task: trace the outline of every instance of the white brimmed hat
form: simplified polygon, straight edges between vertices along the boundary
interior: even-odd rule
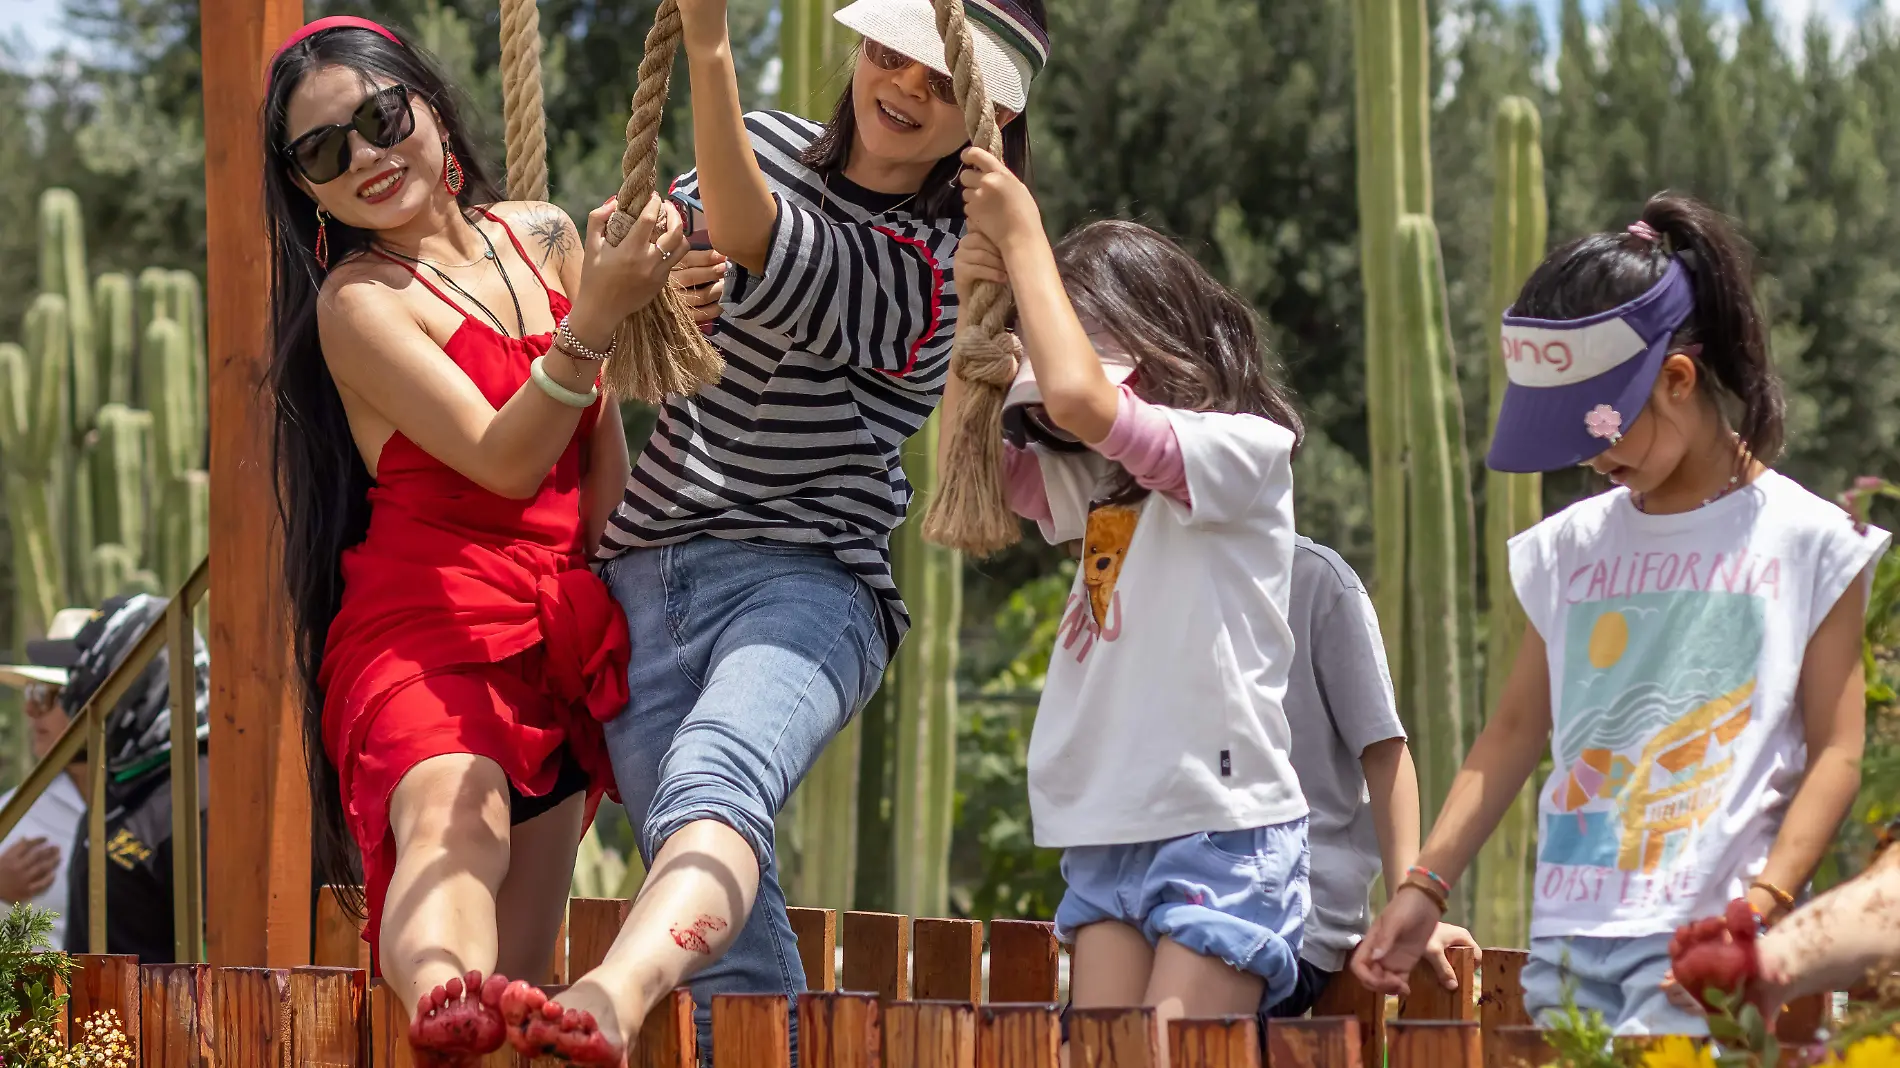
[[[68,684],[71,668],[77,660],[79,651],[74,640],[80,631],[97,613],[89,608],[67,608],[56,613],[50,622],[45,638],[26,642],[27,657],[34,663],[22,665],[0,665],[0,684],[21,688],[35,683],[63,687]]]
[[[967,22],[973,32],[974,54],[992,103],[1020,114],[1026,106],[1029,85],[1049,59],[1049,36],[1014,0],[964,0]],[[930,0],[859,0],[835,12],[837,22],[938,72],[951,74],[945,59],[945,48]]]

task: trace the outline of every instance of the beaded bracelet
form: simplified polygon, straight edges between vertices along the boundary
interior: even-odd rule
[[[599,389],[597,385],[587,393],[581,393],[567,388],[554,380],[546,371],[544,365],[545,356],[538,356],[531,362],[531,379],[550,398],[560,403],[571,407],[584,409],[591,406],[599,397]]]
[[[1407,870],[1407,876],[1421,876],[1435,886],[1442,895],[1448,898],[1451,892],[1451,886],[1449,882],[1436,873],[1421,866],[1414,865]]]
[[[617,327],[610,338],[605,351],[594,350],[581,343],[572,332],[569,323],[569,317],[564,316],[557,325],[555,343],[575,359],[591,362],[601,362],[608,359],[617,343],[618,335]]]

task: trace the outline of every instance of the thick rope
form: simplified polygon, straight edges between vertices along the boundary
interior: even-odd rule
[[[723,371],[723,360],[701,332],[675,290],[669,284],[652,303],[623,322],[606,368],[605,382],[612,393],[656,404],[668,395],[687,395],[718,381]],[[628,143],[622,159],[623,177],[617,208],[607,224],[606,239],[616,247],[625,238],[656,188],[659,132],[674,60],[683,35],[677,0],[663,0],[657,11],[655,25],[647,37],[626,134]]]
[[[548,199],[545,122],[541,68],[541,41],[538,29],[538,9],[536,0],[500,0],[500,30],[507,170],[507,196],[512,200],[541,202]]]
[[[988,555],[1014,543],[1020,538],[1020,525],[1006,503],[1002,465],[1001,415],[1004,398],[1015,373],[1018,349],[1007,329],[1014,305],[1008,288],[988,281],[972,281],[963,288],[951,367],[966,386],[956,424],[945,429],[951,434],[947,469],[939,471],[938,495],[925,519],[924,536],[935,543],[977,555]],[[1001,133],[975,57],[962,0],[933,0],[936,18],[971,143],[1003,158]]]

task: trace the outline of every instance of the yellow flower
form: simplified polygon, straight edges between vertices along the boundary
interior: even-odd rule
[[[1642,1068],[1714,1068],[1714,1058],[1709,1049],[1684,1036],[1669,1036],[1663,1038],[1645,1053]]]
[[[1844,1068],[1900,1068],[1900,1040],[1886,1034],[1868,1038],[1856,1043],[1847,1050],[1843,1061],[1838,1062]]]

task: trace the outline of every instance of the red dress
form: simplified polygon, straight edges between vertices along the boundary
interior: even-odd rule
[[[626,706],[629,645],[624,615],[601,581],[586,567],[581,531],[582,450],[600,415],[596,401],[532,499],[512,500],[487,491],[396,432],[381,452],[366,538],[341,556],[344,596],[328,634],[321,671],[324,745],[338,770],[348,824],[362,853],[369,915],[364,938],[377,947],[380,915],[396,859],[388,818],[391,795],[404,774],[424,759],[446,754],[474,753],[497,762],[519,794],[540,797],[554,788],[565,748],[588,776],[588,813],[614,782],[600,724]],[[411,268],[418,281],[465,316],[443,350],[497,408],[529,380],[531,360],[550,349],[552,334],[510,339],[469,315]],[[514,234],[501,224],[544,290],[556,321],[570,308],[566,297],[548,288]]]

